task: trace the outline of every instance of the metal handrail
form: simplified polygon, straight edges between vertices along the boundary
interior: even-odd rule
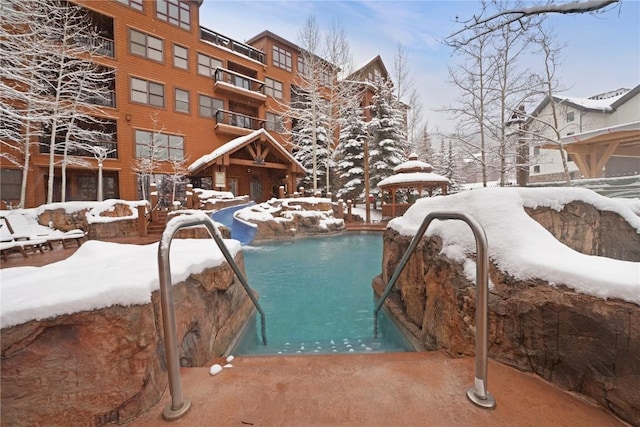
[[[410,256],[412,255],[431,222],[435,219],[443,220],[452,219],[461,220],[467,223],[473,231],[476,242],[477,257],[476,262],[476,328],[475,351],[475,370],[474,387],[467,389],[467,397],[475,404],[483,408],[494,409],[496,404],[494,397],[487,390],[487,364],[488,342],[488,246],[486,234],[480,223],[471,215],[459,212],[443,212],[431,212],[426,216],[393,274],[374,310],[374,336],[377,337],[378,331],[378,313],[403,270]]]
[[[267,346],[265,320],[265,315],[242,273],[238,267],[211,219],[199,217],[192,220],[185,220],[181,219],[181,223],[175,227],[169,225],[175,218],[170,221],[164,231],[158,247],[158,264],[161,307],[170,393],[172,400],[164,409],[163,416],[166,420],[174,420],[183,416],[189,409],[191,405],[190,400],[183,397],[180,376],[180,370],[177,347],[177,336],[169,257],[171,243],[177,231],[183,228],[201,225],[205,226],[243,286],[261,317],[261,331],[263,343]]]

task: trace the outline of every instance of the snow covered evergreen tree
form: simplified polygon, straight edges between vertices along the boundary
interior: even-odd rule
[[[368,138],[367,125],[358,97],[352,97],[344,107],[340,119],[341,126],[338,145],[334,153],[337,175],[338,173],[339,188],[336,195],[339,198],[355,200],[361,199],[365,188],[364,159],[364,139]]]
[[[418,137],[416,143],[415,152],[418,156],[420,160],[424,161],[433,165],[433,163],[435,160],[435,152],[432,145],[431,135],[429,135],[428,127],[425,123],[421,129]]]
[[[442,148],[443,152],[442,159],[443,161],[442,174],[448,178],[450,182],[450,193],[455,193],[459,191],[461,178],[459,174],[459,157],[454,150],[452,139],[450,137],[445,150],[444,142],[443,140]]]
[[[404,131],[404,115],[399,103],[394,95],[392,82],[381,79],[376,82],[376,93],[373,98],[373,104],[371,108],[372,119],[369,123],[368,129],[370,137],[369,146],[370,181],[373,194],[380,193],[377,184],[383,179],[394,174],[394,168],[405,160],[404,148],[407,143]]]

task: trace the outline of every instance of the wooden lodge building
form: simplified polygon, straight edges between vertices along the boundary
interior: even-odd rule
[[[101,56],[93,60],[115,71],[115,81],[107,82],[111,95],[108,103],[101,106],[111,137],[106,143],[111,152],[103,164],[103,197],[136,200],[143,197],[139,176],[134,170],[137,155],[153,135],[159,135],[168,157],[185,157],[186,176],[195,187],[232,192],[236,195],[248,195],[257,202],[268,200],[282,184],[290,195],[296,189],[297,179],[305,175],[304,168],[292,156],[282,129],[287,126],[278,112],[291,101],[291,88],[302,59],[301,51],[296,45],[268,31],[262,32],[244,44],[199,25],[199,9],[203,0],[111,0],[105,1],[73,0],[87,10],[102,36],[94,44],[99,44]],[[30,164],[25,207],[34,207],[46,203],[49,168],[49,148],[34,144]],[[91,154],[86,154],[90,167],[67,166],[66,201],[97,200],[98,172],[97,162]],[[19,203],[22,171],[2,157],[0,161],[2,208]],[[160,162],[156,183],[173,173],[171,162]],[[56,167],[54,183],[54,202],[61,200],[61,169]]]

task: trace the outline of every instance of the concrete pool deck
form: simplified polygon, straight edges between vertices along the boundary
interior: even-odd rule
[[[225,368],[215,376],[209,375],[209,368],[182,368],[182,394],[192,402],[192,407],[182,418],[169,422],[162,419],[162,411],[171,400],[168,390],[160,402],[145,416],[126,424],[134,427],[161,426],[430,426],[623,426],[628,425],[584,399],[561,390],[533,375],[521,372],[491,360],[488,369],[488,389],[498,402],[494,410],[482,409],[471,403],[466,396],[466,389],[473,384],[474,362],[472,358],[452,359],[442,352],[417,353],[416,352],[347,355],[235,357],[232,368]],[[210,362],[224,364],[223,358]]]

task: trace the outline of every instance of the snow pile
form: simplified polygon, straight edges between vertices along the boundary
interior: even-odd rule
[[[235,197],[232,192],[224,191],[210,190],[206,190],[197,188],[193,188],[193,192],[197,194],[199,199],[204,202],[210,199],[234,199]]]
[[[61,202],[42,205],[36,208],[17,209],[0,211],[0,217],[4,217],[10,214],[19,214],[23,215],[27,218],[37,221],[38,216],[47,211],[51,211],[60,209],[64,210],[65,214],[72,215],[83,211],[87,212],[86,216],[89,223],[102,222],[108,222],[125,219],[137,219],[138,215],[137,206],[145,206],[149,204],[147,200],[135,201],[129,201],[118,199],[109,199],[101,202],[93,201],[83,201]],[[116,204],[129,206],[132,215],[118,217],[108,216],[101,216],[101,212],[114,212]]]
[[[91,202],[95,205],[86,214],[87,221],[89,224],[94,223],[103,223],[129,219],[138,219],[138,206],[149,206],[149,202],[145,200],[137,201],[129,201],[117,199],[110,199],[102,202]],[[102,216],[102,213],[107,212],[114,212],[117,204],[121,205],[125,205],[129,207],[130,213],[129,215],[119,216]]]
[[[487,188],[444,197],[418,199],[404,216],[390,221],[388,226],[403,235],[414,236],[428,212],[451,211],[468,213],[478,220],[486,232],[490,259],[498,268],[518,280],[541,279],[553,284],[564,284],[579,292],[603,298],[616,298],[640,304],[640,263],[587,255],[574,251],[557,240],[542,226],[526,214],[524,208],[546,207],[560,211],[564,205],[573,201],[581,201],[592,205],[598,209],[618,213],[640,234],[640,219],[623,201],[607,198],[585,189],[565,188],[530,189],[524,188]],[[443,243],[443,253],[453,259],[459,260],[467,254],[475,253],[475,239],[469,226],[462,221],[442,221],[435,220],[425,234],[441,236]],[[467,258],[464,271],[475,276],[475,263]]]
[[[147,245],[128,245],[90,240],[82,245],[73,255],[65,260],[41,267],[26,267],[4,268],[0,270],[0,309],[0,322],[2,329],[32,320],[38,320],[66,314],[109,307],[115,305],[129,306],[150,303],[152,291],[159,289],[157,256],[159,243]],[[170,252],[170,260],[172,283],[178,283],[186,279],[190,274],[199,273],[205,269],[218,266],[223,263],[224,257],[212,239],[174,239]],[[226,246],[233,257],[240,249],[240,244],[235,240],[225,240]]]

